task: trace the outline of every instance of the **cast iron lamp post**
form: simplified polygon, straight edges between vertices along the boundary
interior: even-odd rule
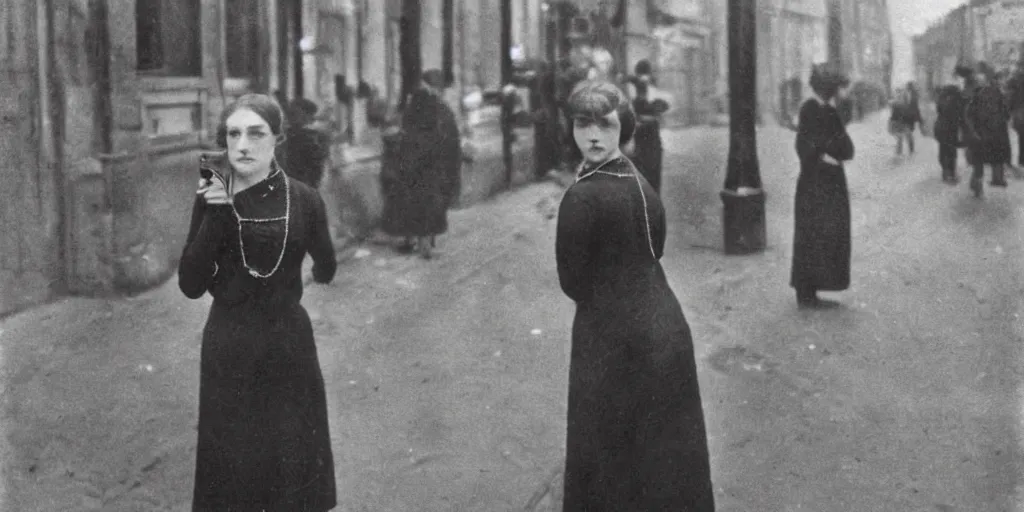
[[[756,8],[757,0],[728,0],[728,24],[730,143],[724,187],[720,194],[723,204],[723,221],[724,249],[726,254],[746,254],[764,250],[766,243],[765,196],[760,179],[756,143]]]

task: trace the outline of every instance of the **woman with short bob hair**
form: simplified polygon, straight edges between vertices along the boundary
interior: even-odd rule
[[[563,511],[602,510],[631,510],[714,511],[714,505],[707,442],[691,333],[680,304],[670,288],[660,262],[665,245],[666,221],[664,209],[657,193],[618,147],[630,140],[635,122],[629,99],[615,85],[605,82],[585,82],[574,90],[567,105],[574,145],[581,159],[575,182],[566,192],[560,206],[557,223],[556,258],[560,287],[576,303],[570,361]]]
[[[300,302],[303,292],[302,262],[308,253],[313,258],[312,277],[318,283],[330,283],[336,271],[335,252],[329,233],[324,203],[315,190],[288,176],[278,164],[274,153],[284,134],[284,118],[280,105],[270,96],[249,93],[225,108],[217,134],[218,142],[227,152],[216,165],[205,159],[199,165],[218,174],[200,178],[189,230],[178,268],[179,289],[190,299],[198,299],[208,293],[214,298],[202,334],[200,364],[196,462],[192,511],[264,510],[325,512],[336,506],[336,488],[325,392],[310,318]]]

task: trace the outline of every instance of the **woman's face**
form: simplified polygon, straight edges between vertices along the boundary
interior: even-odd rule
[[[587,117],[574,118],[573,131],[574,140],[586,161],[590,163],[602,163],[610,158],[618,148],[621,128],[621,124],[617,111],[612,111],[611,113],[600,118],[595,119]]]
[[[236,172],[242,175],[251,176],[258,175],[263,172],[269,172],[276,145],[276,138],[266,120],[251,110],[242,108],[236,111],[229,116],[226,121],[226,136],[229,160]]]

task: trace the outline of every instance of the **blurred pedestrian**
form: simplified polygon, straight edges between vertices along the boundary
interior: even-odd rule
[[[280,164],[289,176],[302,182],[315,189],[319,189],[325,170],[325,166],[330,153],[330,136],[324,131],[314,126],[315,118],[319,108],[313,101],[303,98],[295,98],[289,105],[287,112],[287,122],[286,135],[280,149]]]
[[[1002,93],[994,80],[995,72],[986,62],[980,62],[975,70],[974,79],[976,85],[971,88],[964,114],[964,131],[968,162],[973,168],[970,187],[977,198],[983,194],[984,165],[989,164],[992,168],[992,179],[989,185],[997,187],[1008,187],[1005,177],[1005,165],[1009,152],[1008,118]]]
[[[1018,147],[1018,154],[1017,163],[1018,167],[1024,168],[1024,62],[1019,62],[1016,67],[1015,71],[1008,81],[1008,93],[1007,102],[1012,126],[1017,135]]]
[[[704,419],[690,327],[660,264],[666,237],[665,211],[657,193],[619,149],[631,139],[636,121],[628,97],[614,85],[604,81],[582,83],[569,99],[567,106],[575,146],[582,159],[575,182],[565,193],[559,209],[556,240],[556,258],[560,287],[576,304],[570,359],[563,511],[642,511],[713,512],[714,500]]]
[[[809,83],[814,94],[801,106],[795,147],[800,160],[800,172],[796,188],[794,217],[795,224],[790,285],[796,290],[798,304],[803,307],[833,306],[833,302],[819,299],[817,291],[840,291],[849,288],[851,249],[850,203],[843,162],[853,159],[854,145],[833,102],[838,89],[848,81],[837,69],[827,63],[813,66]]]
[[[383,212],[382,228],[386,234],[404,238],[398,250],[407,253],[417,248],[424,259],[431,259],[436,236],[448,230],[447,212],[458,200],[461,177],[461,152],[460,135],[455,115],[442,97],[446,83],[441,70],[432,69],[423,73],[421,85],[412,95],[403,116],[399,158],[396,169],[388,170],[394,174]]]
[[[902,155],[905,140],[910,154],[914,154],[915,149],[913,133],[916,125],[921,122],[920,111],[914,106],[912,92],[908,89],[898,89],[891,107],[891,113],[889,123],[890,134],[896,139],[896,155]]]
[[[942,180],[947,183],[954,184],[959,181],[957,170],[958,148],[961,144],[960,126],[962,125],[963,109],[962,91],[957,85],[949,84],[939,88],[936,95],[936,118],[933,131],[935,139],[939,145],[939,158]],[[960,65],[956,70],[955,74],[959,76],[970,71]]]
[[[655,190],[660,193],[662,177],[663,149],[660,131],[660,118],[669,108],[667,102],[662,99],[651,98],[650,89],[653,82],[650,63],[642,59],[635,67],[636,74],[632,80],[635,90],[635,98],[632,103],[636,117],[636,130],[634,135],[633,148],[629,155],[630,159]]]
[[[307,253],[313,258],[312,277],[318,284],[332,281],[337,266],[323,201],[314,190],[287,175],[274,160],[275,147],[283,135],[283,111],[270,95],[243,95],[222,112],[217,142],[228,151],[221,173],[226,179],[201,179],[193,207],[190,226],[178,268],[178,286],[188,298],[197,299],[208,293],[214,298],[202,335],[199,382],[198,435],[192,511],[283,510],[326,511],[336,507],[335,476],[324,384],[309,316],[300,302],[303,291],[302,264]]]

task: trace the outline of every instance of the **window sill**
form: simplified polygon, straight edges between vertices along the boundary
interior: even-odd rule
[[[189,89],[207,89],[208,85],[204,78],[200,77],[180,77],[153,75],[148,75],[140,73],[139,77],[141,81],[143,92],[158,92]]]

